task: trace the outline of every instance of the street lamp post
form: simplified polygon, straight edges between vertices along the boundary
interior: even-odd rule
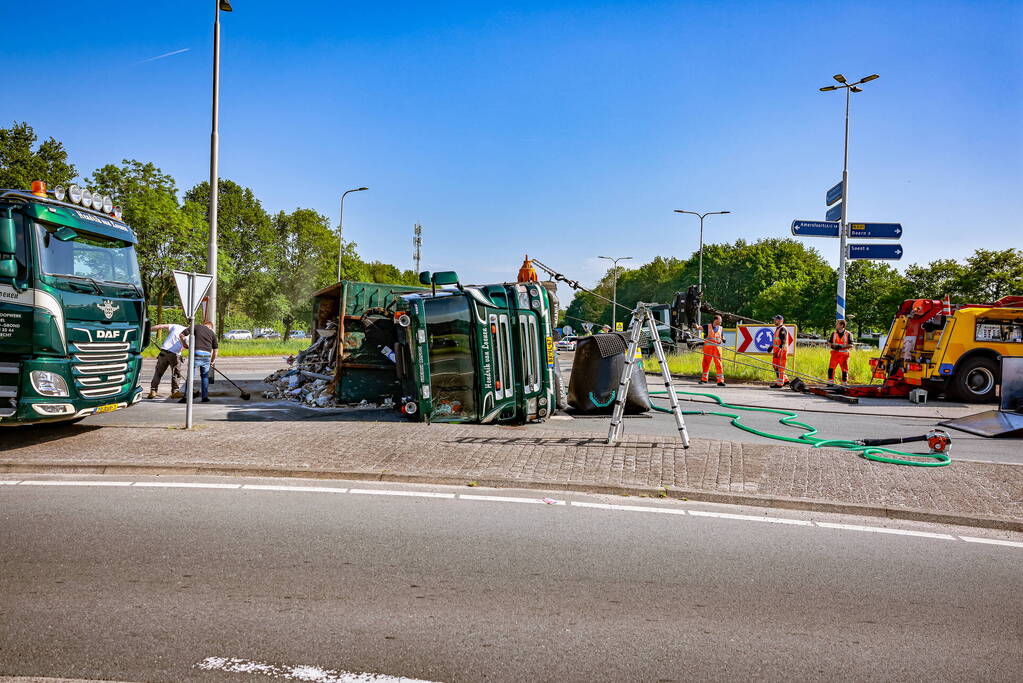
[[[339,232],[338,230],[339,242],[338,271],[338,281],[341,281],[343,244],[343,214],[344,200],[346,195],[352,192],[364,191],[370,189],[367,187],[360,187],[345,191],[341,196],[340,200],[339,221]]]
[[[703,248],[704,220],[706,216],[720,214],[729,214],[731,211],[717,211],[701,213],[684,210],[675,210],[676,213],[694,215],[699,217],[700,221],[700,236],[699,259],[699,265],[698,286],[700,297],[700,306],[697,307],[697,326],[702,326],[702,311],[701,313],[703,294]]]
[[[613,269],[612,273],[613,277],[613,294],[612,317],[612,329],[616,329],[616,313],[617,305],[616,294],[617,272],[617,263],[621,260],[630,260],[634,257],[629,256],[613,258],[605,256],[598,256],[598,258],[613,261]]]
[[[852,93],[862,92],[862,88],[856,87],[864,83],[877,79],[880,75],[876,74],[865,77],[854,83],[848,83],[845,77],[840,73],[832,77],[840,84],[818,88],[821,92],[844,89],[846,93],[844,143],[844,154],[842,180],[842,190],[840,228],[840,246],[839,273],[836,297],[836,319],[846,319],[846,276],[848,217],[848,160],[849,138],[850,101]]]
[[[217,309],[218,235],[218,206],[219,184],[218,173],[219,139],[218,129],[219,121],[219,78],[220,56],[220,11],[232,12],[233,10],[229,0],[214,0],[215,12],[213,52],[213,73],[212,114],[210,164],[210,193],[208,259],[208,272],[213,277],[208,294],[207,318],[216,324]]]

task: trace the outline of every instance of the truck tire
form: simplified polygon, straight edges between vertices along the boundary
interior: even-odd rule
[[[997,361],[985,356],[977,356],[964,361],[957,370],[951,379],[952,393],[961,400],[968,403],[983,403],[995,401],[999,370]]]

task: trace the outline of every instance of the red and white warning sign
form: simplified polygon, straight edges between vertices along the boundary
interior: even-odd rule
[[[737,325],[736,352],[756,354],[761,353],[768,354],[773,352],[774,326],[754,325]],[[797,331],[797,327],[793,325],[785,325],[788,335],[788,354],[792,356],[795,352],[795,342]]]

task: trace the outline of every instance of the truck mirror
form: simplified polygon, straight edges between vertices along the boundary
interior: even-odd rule
[[[55,238],[61,241],[70,241],[78,237],[78,233],[73,229],[66,226],[62,226],[56,230],[53,234]]]
[[[459,279],[456,272],[452,271],[443,271],[432,274],[432,283],[436,285],[458,285]]]
[[[14,221],[8,209],[7,215],[0,217],[0,254],[14,254],[16,251],[16,238]]]
[[[17,263],[13,257],[9,257],[5,258],[0,258],[0,279],[13,279],[17,277],[18,268]]]
[[[430,285],[432,281],[431,280],[431,271],[423,271],[419,273],[419,282],[424,285]]]

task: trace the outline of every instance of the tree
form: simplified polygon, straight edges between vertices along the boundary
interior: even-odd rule
[[[217,315],[218,335],[223,333],[224,321],[231,304],[240,302],[247,287],[258,290],[268,282],[257,274],[273,271],[278,264],[280,255],[275,248],[278,243],[270,218],[251,189],[242,187],[231,180],[221,179],[219,183],[218,222],[218,271]],[[210,191],[209,182],[201,182],[185,193],[185,201],[197,203],[208,216]]]
[[[908,298],[919,298],[936,299],[941,298],[947,294],[955,301],[964,301],[964,295],[969,295],[962,288],[966,279],[967,272],[962,264],[952,259],[941,259],[930,262],[927,266],[921,266],[914,264],[908,267],[906,271]]]
[[[0,188],[29,190],[33,180],[42,180],[52,187],[58,184],[66,184],[73,180],[77,174],[75,167],[68,162],[68,155],[62,143],[51,137],[33,149],[37,139],[34,129],[26,123],[15,123],[9,128],[0,128]]]
[[[295,321],[312,319],[311,298],[314,292],[336,281],[337,272],[338,240],[336,233],[330,228],[329,218],[309,209],[297,209],[291,213],[280,212],[273,217],[273,228],[276,234],[278,257],[276,264],[276,293],[280,300],[275,306],[279,309],[276,319],[283,321],[285,338],[289,334]],[[362,265],[355,252],[353,243],[347,243],[342,276],[348,278],[359,273]],[[262,290],[268,293],[275,290],[267,287]],[[269,306],[265,304],[261,308],[269,310]]]
[[[967,259],[965,271],[961,279],[960,288],[965,298],[977,303],[994,301],[1006,295],[1023,295],[1023,252],[1015,248],[997,251],[978,249]]]
[[[850,327],[855,326],[856,335],[860,336],[867,330],[882,330],[887,329],[899,305],[908,296],[909,282],[888,263],[866,260],[852,260],[847,267],[847,279],[848,319]]]
[[[164,299],[176,290],[171,273],[174,269],[205,270],[207,226],[199,206],[193,203],[181,206],[177,199],[177,189],[173,178],[163,172],[153,164],[126,159],[118,166],[109,164],[93,172],[87,183],[90,188],[112,196],[116,204],[122,207],[124,221],[132,228],[138,241],[137,252],[144,287],[149,299],[156,305],[157,325],[162,322]]]

